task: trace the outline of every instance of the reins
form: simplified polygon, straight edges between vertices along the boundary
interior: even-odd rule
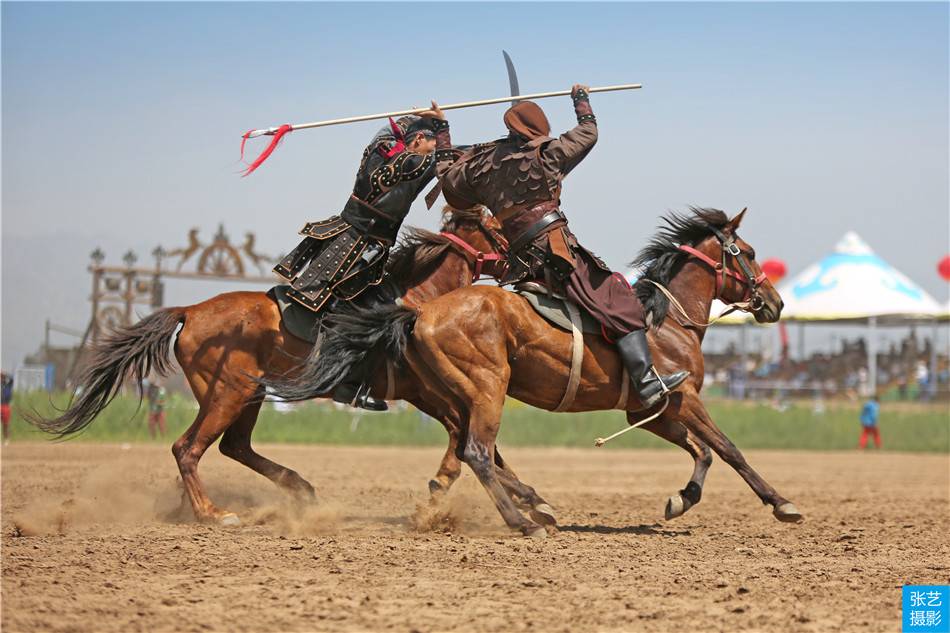
[[[728,304],[726,309],[714,318],[704,323],[695,321],[689,316],[684,308],[678,300],[664,285],[652,280],[646,279],[646,281],[657,287],[661,293],[665,295],[670,302],[684,318],[692,324],[698,327],[703,328],[710,326],[735,311],[748,311],[751,305],[750,301],[739,302]]]
[[[471,255],[474,259],[474,268],[472,280],[473,283],[479,280],[483,274],[495,278],[499,278],[503,275],[507,258],[505,254],[499,252],[493,253],[485,253],[477,249],[460,237],[454,234],[443,231],[439,234],[447,239],[462,250],[466,254]],[[500,269],[492,272],[485,272],[485,270],[495,264],[496,266],[501,263]],[[496,248],[503,249],[502,245],[495,243],[493,236],[489,236],[490,240]],[[487,233],[488,229],[486,229],[479,224],[480,228]]]
[[[744,259],[739,256],[743,253],[736,244],[734,236],[727,236],[718,230],[712,229],[722,246],[722,261],[717,261],[690,245],[678,245],[678,249],[699,260],[713,269],[716,285],[714,299],[720,299],[728,276],[746,285],[743,301],[728,303],[726,309],[714,318],[704,323],[692,319],[680,302],[664,285],[650,279],[644,279],[656,287],[688,322],[700,328],[705,328],[715,323],[735,311],[754,311],[761,301],[757,293],[758,287],[766,278],[765,272],[755,275]],[[732,255],[742,270],[742,274],[726,266],[726,255]]]

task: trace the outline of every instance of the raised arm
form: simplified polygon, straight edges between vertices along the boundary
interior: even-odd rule
[[[572,90],[572,97],[577,123],[575,127],[549,143],[544,150],[544,160],[550,166],[565,176],[584,159],[597,142],[598,134],[596,120],[590,105],[587,85],[576,84]]]
[[[435,151],[436,173],[441,191],[449,205],[461,209],[472,207],[477,203],[467,183],[462,163],[456,162],[468,150],[468,146],[452,146],[449,124],[437,103],[433,100],[431,109],[421,116],[431,116],[436,134],[436,147]],[[427,198],[426,203],[431,207],[431,203],[435,200]],[[434,189],[432,193],[437,196],[438,192]]]

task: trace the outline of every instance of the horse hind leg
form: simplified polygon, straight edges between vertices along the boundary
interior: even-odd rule
[[[415,398],[409,401],[419,410],[440,422],[448,435],[448,445],[435,476],[427,483],[431,502],[436,503],[441,501],[461,474],[461,462],[457,454],[457,450],[460,434],[460,430],[456,421],[457,416],[445,415],[434,407],[425,398]]]
[[[502,356],[495,372],[477,372],[476,376],[491,378],[478,385],[470,375],[458,368],[441,348],[435,328],[420,321],[416,325],[413,337],[414,341],[407,349],[407,359],[412,369],[427,382],[428,389],[435,391],[443,402],[451,404],[450,409],[459,413],[461,435],[456,453],[473,471],[493,501],[508,526],[532,537],[543,537],[547,534],[544,528],[523,516],[499,480],[494,461],[495,443],[502,413],[508,377],[510,372]],[[473,352],[468,357],[476,357]]]
[[[213,521],[225,525],[236,525],[240,523],[238,516],[232,512],[218,508],[212,503],[206,492],[197,472],[198,463],[209,446],[239,418],[255,388],[238,385],[223,385],[222,372],[226,368],[231,355],[227,350],[213,362],[209,357],[196,362],[198,346],[194,335],[187,325],[180,334],[175,346],[175,353],[199,406],[199,411],[193,423],[173,445],[172,450],[180,472],[185,495],[191,506],[195,516],[200,521]]]
[[[256,424],[263,401],[263,392],[259,389],[246,405],[235,422],[226,429],[219,445],[219,449],[224,455],[233,459],[262,475],[290,494],[298,502],[311,503],[317,500],[313,486],[296,472],[262,456],[251,448],[251,435]]]
[[[556,527],[557,521],[554,509],[529,485],[522,482],[503,458],[496,444],[495,449],[495,460],[496,472],[500,483],[518,507],[523,510],[527,510],[532,520],[544,526]]]
[[[712,463],[712,455],[710,449],[693,434],[679,421],[669,418],[662,417],[643,425],[643,428],[668,441],[686,450],[694,458],[694,469],[691,477],[685,488],[668,498],[664,513],[665,519],[669,520],[681,516],[701,500],[702,490],[707,472]],[[636,420],[628,412],[628,421],[632,424]]]
[[[190,502],[196,518],[200,521],[214,521],[224,525],[238,525],[240,521],[235,513],[217,508],[210,500],[198,475],[197,469],[198,463],[207,449],[230,424],[235,416],[228,416],[228,411],[217,408],[210,412],[202,407],[191,427],[172,445],[172,451],[178,465],[186,496]]]
[[[523,510],[528,510],[532,519],[541,525],[554,526],[557,522],[554,510],[532,487],[521,482],[502,457],[496,445],[494,461],[499,482],[518,507]],[[461,473],[461,462],[458,449],[461,430],[451,415],[438,418],[449,435],[449,442],[445,453],[435,476],[428,484],[431,502],[437,504],[444,498]],[[420,402],[415,405],[432,417],[436,417],[426,409],[426,405]]]
[[[523,535],[537,538],[546,536],[545,528],[522,515],[500,480],[492,458],[497,430],[497,424],[485,423],[478,419],[473,419],[467,435],[464,458],[492,499],[509,528],[521,531]],[[500,407],[498,407],[498,417],[500,417]]]

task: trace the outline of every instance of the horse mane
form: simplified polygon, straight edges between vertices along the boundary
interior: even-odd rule
[[[662,218],[663,224],[659,225],[656,233],[639,253],[630,266],[643,270],[640,279],[635,283],[634,289],[654,327],[658,328],[663,322],[669,312],[669,300],[657,287],[646,281],[651,280],[665,286],[669,284],[688,259],[688,255],[677,247],[682,244],[694,246],[715,233],[713,229],[722,230],[730,220],[724,212],[718,209],[690,207],[690,214],[681,214],[673,212]]]
[[[408,227],[400,238],[397,247],[391,251],[386,267],[387,273],[403,287],[408,287],[429,275],[452,244],[450,240],[440,234],[414,227]],[[473,210],[464,210],[448,209],[443,216],[442,232],[453,232],[462,224],[482,221],[483,211],[479,209]]]

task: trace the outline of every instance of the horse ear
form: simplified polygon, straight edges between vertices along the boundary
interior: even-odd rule
[[[727,228],[731,229],[734,233],[738,229],[745,214],[748,208],[744,208],[727,223]]]

